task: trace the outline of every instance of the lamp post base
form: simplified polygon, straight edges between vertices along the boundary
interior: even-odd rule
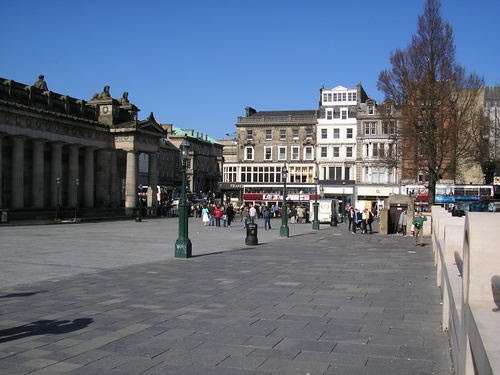
[[[319,221],[317,220],[313,220],[312,223],[312,230],[319,230],[320,228]]]
[[[188,237],[186,239],[178,238],[175,244],[175,258],[188,258],[192,257],[192,246],[191,242]]]
[[[289,227],[286,225],[281,225],[280,230],[280,237],[289,237]]]

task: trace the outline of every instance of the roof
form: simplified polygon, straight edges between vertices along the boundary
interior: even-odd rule
[[[244,117],[238,117],[237,124],[250,124],[277,123],[282,124],[299,123],[303,124],[312,123],[316,123],[318,112],[317,110],[286,110],[282,111],[260,111],[253,113],[248,116]]]
[[[198,131],[196,131],[192,129],[182,129],[174,127],[172,127],[172,136],[177,136],[194,138],[199,140],[202,141],[215,144],[220,144],[218,141],[211,137]]]

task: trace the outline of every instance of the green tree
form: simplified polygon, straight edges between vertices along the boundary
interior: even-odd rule
[[[423,13],[418,18],[417,34],[413,35],[410,44],[403,50],[397,50],[390,55],[391,69],[381,71],[376,87],[402,108],[402,129],[401,133],[405,158],[412,154],[415,180],[419,172],[424,174],[429,188],[429,204],[434,203],[435,189],[437,182],[444,176],[454,176],[459,161],[464,158],[471,158],[471,152],[476,143],[471,139],[464,136],[470,132],[470,127],[476,125],[474,121],[483,80],[474,74],[467,75],[464,68],[455,61],[455,49],[452,27],[440,17],[440,2],[436,0],[426,0]]]

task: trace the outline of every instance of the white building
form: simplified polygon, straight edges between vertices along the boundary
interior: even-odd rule
[[[318,119],[316,139],[317,139],[317,153],[316,158],[319,169],[319,176],[320,180],[330,183],[348,183],[356,179],[356,150],[357,128],[357,109],[360,102],[366,99],[366,94],[360,84],[354,88],[348,88],[339,85],[331,89],[320,88],[320,115]]]

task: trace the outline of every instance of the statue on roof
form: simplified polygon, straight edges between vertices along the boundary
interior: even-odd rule
[[[94,94],[91,100],[100,99],[104,99],[111,98],[110,91],[110,87],[111,86],[107,85],[105,87],[104,85],[103,91],[100,93],[98,93]]]
[[[128,99],[128,92],[123,92],[123,94],[121,98],[119,99],[119,103],[123,105],[128,104],[130,103]]]
[[[37,81],[32,85],[35,87],[39,89],[44,91],[48,91],[48,87],[44,79],[44,75],[39,75],[38,77],[38,81]]]

